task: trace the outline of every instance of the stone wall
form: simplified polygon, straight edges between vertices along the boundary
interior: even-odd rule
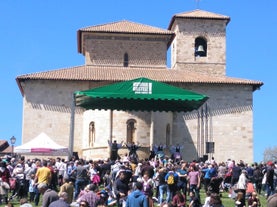
[[[181,86],[190,90],[205,94],[210,97],[207,103],[207,110],[204,108],[210,114],[206,117],[200,110],[188,113],[134,112],[113,111],[112,123],[110,110],[90,110],[83,113],[82,109],[76,108],[75,116],[74,151],[77,151],[81,157],[92,158],[104,158],[108,157],[109,149],[107,143],[108,139],[126,142],[126,121],[131,118],[136,120],[136,140],[145,147],[141,153],[144,156],[148,156],[149,148],[152,142],[157,144],[161,143],[178,144],[184,144],[183,155],[185,160],[191,160],[206,154],[205,149],[205,145],[206,141],[215,141],[215,152],[209,156],[214,156],[216,160],[224,161],[229,158],[237,160],[242,159],[248,162],[253,162],[253,135],[252,86],[216,84],[206,85],[187,84]],[[24,144],[42,132],[44,132],[58,143],[65,146],[69,146],[70,124],[71,107],[72,101],[72,91],[87,89],[89,84],[85,82],[53,81],[26,81],[24,88],[25,94],[23,105],[23,113],[22,140]],[[95,121],[96,133],[96,141],[92,147],[89,147],[88,138],[89,122]],[[166,128],[168,124],[170,127],[170,140],[166,141]],[[112,135],[109,127],[113,126]],[[90,82],[90,86],[94,85]],[[124,149],[121,153],[125,153]]]
[[[211,75],[225,75],[226,59],[226,46],[225,21],[207,20],[203,20],[183,19],[181,20],[176,20],[176,26],[173,28],[176,35],[171,47],[171,62],[172,68],[182,70],[190,70],[198,72],[205,73]],[[195,39],[198,37],[204,37],[207,41],[207,57],[195,57],[194,53],[195,51]]]
[[[86,37],[84,43],[86,49],[85,56],[86,61],[85,65],[93,65],[98,66],[102,65],[109,66],[118,66],[122,67],[124,62],[124,54],[127,53],[129,61],[128,66],[131,67],[161,67],[165,68],[166,64],[167,44],[164,39],[160,39],[146,38],[129,37],[123,36],[118,37],[110,36],[101,37],[99,36],[91,35]]]

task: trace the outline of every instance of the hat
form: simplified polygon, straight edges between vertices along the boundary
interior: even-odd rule
[[[268,161],[267,164],[268,166],[272,166],[273,164],[273,162],[272,161]]]
[[[39,189],[47,189],[48,187],[46,183],[41,183],[36,187]]]
[[[247,174],[247,171],[246,170],[242,170],[242,174],[243,173]]]

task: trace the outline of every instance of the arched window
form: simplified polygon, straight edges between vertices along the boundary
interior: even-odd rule
[[[170,144],[170,124],[167,124],[166,129],[166,146],[170,146],[171,142]]]
[[[93,147],[93,146],[95,142],[95,123],[94,122],[90,122],[89,127],[89,144],[88,142],[89,146],[89,147]]]
[[[195,56],[198,57],[206,57],[207,55],[207,42],[205,38],[201,37],[197,37],[195,40]]]
[[[136,120],[132,119],[129,119],[126,124],[127,124],[127,143],[131,143],[136,141],[135,138],[136,124]]]
[[[129,63],[129,58],[128,53],[125,53],[124,56],[124,60],[123,65],[124,67],[128,67]]]

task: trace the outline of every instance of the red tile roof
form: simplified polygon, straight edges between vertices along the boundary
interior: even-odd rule
[[[172,17],[171,21],[168,28],[170,30],[176,18],[180,18],[195,19],[207,19],[222,20],[226,20],[226,24],[228,24],[230,20],[230,17],[228,16],[223,15],[210,12],[202,10],[197,9],[197,10],[187,12],[176,14]]]
[[[174,32],[164,29],[143,24],[141,24],[125,20],[123,20],[121,21],[103,24],[101,25],[92,26],[79,29],[79,31],[86,32],[94,32],[121,33],[144,34],[155,34],[170,35],[174,34]]]
[[[259,81],[250,80],[223,76],[210,76],[202,74],[195,72],[189,72],[171,69],[161,68],[139,68],[113,67],[97,66],[85,66],[79,66],[61,69],[22,75],[16,78],[20,88],[22,89],[20,85],[20,81],[31,80],[65,80],[88,81],[122,81],[134,79],[140,77],[144,77],[152,79],[158,81],[170,83],[187,83],[210,84],[236,84],[253,85],[253,91],[263,85],[263,83]]]
[[[9,149],[9,143],[5,140],[0,140],[0,152],[4,152],[8,147]]]
[[[168,40],[168,47],[169,47],[175,35],[175,33],[169,30],[163,29],[160,28],[147,25],[124,20],[116,22],[108,23],[100,25],[92,26],[79,29],[77,33],[78,39],[78,53],[82,53],[81,43],[82,41],[82,33],[84,32],[95,33],[99,33],[120,34],[137,34],[141,35],[145,34],[150,35],[148,34],[155,35],[162,35],[168,38],[167,42]]]

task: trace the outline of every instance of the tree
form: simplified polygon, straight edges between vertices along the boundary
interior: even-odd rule
[[[270,161],[277,161],[277,146],[273,146],[275,147],[270,147],[265,149],[263,154],[264,156],[264,160],[265,162]]]

